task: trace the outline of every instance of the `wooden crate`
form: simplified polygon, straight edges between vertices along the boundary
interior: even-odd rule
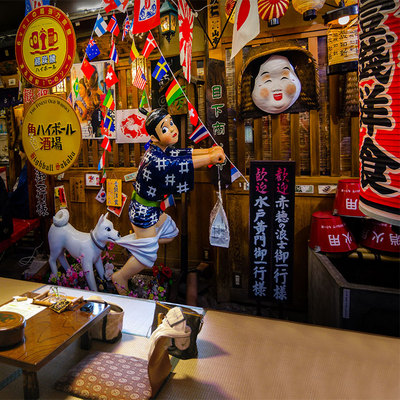
[[[399,318],[400,312],[400,292],[398,285],[398,279],[388,276],[389,268],[385,268],[385,264],[391,266],[393,271],[398,270],[398,260],[388,261],[376,261],[373,256],[370,261],[375,267],[368,269],[367,260],[355,257],[346,261],[354,268],[365,268],[364,280],[377,281],[384,279],[388,282],[388,286],[397,286],[393,287],[376,286],[369,284],[349,282],[326,255],[317,253],[309,248],[308,253],[308,315],[310,323],[335,327],[396,336],[400,336]],[[338,258],[335,263],[341,263]]]

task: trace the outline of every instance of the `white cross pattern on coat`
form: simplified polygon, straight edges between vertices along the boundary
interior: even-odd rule
[[[149,189],[147,191],[148,196],[153,197],[155,197],[156,193],[156,188],[151,186],[149,186]]]

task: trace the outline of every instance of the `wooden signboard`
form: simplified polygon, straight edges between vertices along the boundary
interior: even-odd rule
[[[229,141],[228,118],[227,91],[226,84],[225,65],[224,61],[209,59],[208,62],[208,74],[206,96],[207,128],[216,141],[224,150],[225,154],[229,157]],[[223,186],[231,183],[230,169],[230,165],[228,162],[222,169],[221,179]]]
[[[295,163],[290,161],[251,161],[250,166],[250,217],[249,226],[250,230],[249,251],[250,268],[249,279],[249,289],[250,297],[254,297],[259,300],[264,299],[280,302],[287,302],[291,300],[293,273],[294,223]]]

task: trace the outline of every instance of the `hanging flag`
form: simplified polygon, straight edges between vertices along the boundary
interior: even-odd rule
[[[116,9],[117,9],[123,13],[125,13],[126,9],[128,5],[129,0],[103,0],[101,6],[104,7],[105,11],[107,13]]]
[[[116,75],[113,68],[112,69],[112,65],[109,65],[106,76],[105,81],[106,84],[108,88],[109,88],[119,81],[119,80]]]
[[[99,12],[97,18],[94,28],[94,30],[98,37],[102,36],[107,30],[107,25],[106,23],[100,14]]]
[[[102,170],[104,168],[105,164],[105,154],[106,152],[104,151],[99,161],[98,168],[98,170]]]
[[[137,49],[135,45],[134,39],[133,38],[132,43],[130,54],[130,58],[132,62],[137,58],[139,57],[139,54]]]
[[[97,45],[93,39],[91,38],[88,43],[86,50],[87,57],[88,57],[90,61],[101,53]]]
[[[169,68],[167,63],[163,56],[161,56],[161,57],[157,63],[157,64],[152,74],[152,78],[153,77],[158,81],[160,81],[167,72],[168,72]]]
[[[188,111],[190,119],[190,121],[193,126],[197,126],[198,120],[198,114],[196,110],[190,102],[188,100]]]
[[[195,142],[196,144],[203,140],[209,136],[209,133],[205,126],[201,123],[200,124],[192,133],[188,138]]]
[[[145,105],[149,105],[149,103],[146,90],[143,90],[142,95],[140,102],[139,107],[145,107]]]
[[[105,183],[107,176],[105,169],[103,167],[103,173],[102,177],[100,181],[101,184]]]
[[[168,105],[170,105],[178,98],[183,95],[183,92],[178,82],[174,79],[172,83],[170,85],[168,89],[165,94]]]
[[[142,51],[142,55],[147,58],[155,47],[157,46],[156,43],[156,42],[151,32],[149,32],[144,46]]]
[[[235,19],[233,30],[232,44],[231,59],[233,59],[238,52],[250,41],[258,35],[260,31],[260,27],[258,9],[258,2],[249,0],[238,0],[236,4]]]
[[[169,207],[175,205],[174,196],[172,195],[170,195],[160,203],[160,209],[163,211]]]
[[[109,136],[104,136],[103,140],[101,144],[101,147],[107,151],[110,152],[112,151],[111,143],[108,137]]]
[[[86,58],[85,57],[82,63],[81,68],[81,69],[84,74],[88,80],[90,79],[92,75],[95,70],[95,68],[88,62]]]
[[[120,32],[117,20],[115,16],[115,14],[113,14],[107,26],[107,31],[111,33],[116,36],[118,36]]]
[[[193,27],[194,15],[191,9],[187,4],[186,0],[178,0],[178,10],[179,32],[180,62],[182,66],[185,79],[190,83],[191,73],[192,46],[193,32]]]
[[[132,31],[134,33],[140,33],[149,31],[153,28],[160,26],[160,0],[136,0],[134,3],[134,15],[133,22],[134,20]]]
[[[73,85],[73,89],[75,94],[75,97],[77,97],[79,93],[79,82],[77,77]]]
[[[67,98],[67,102],[72,106],[73,106],[72,91],[71,91],[68,96]]]
[[[124,39],[129,32],[130,27],[131,25],[130,21],[128,17],[128,15],[127,14],[123,24],[123,29],[122,40],[124,40]]]
[[[231,165],[231,170],[230,168],[231,174],[231,183],[233,183],[236,179],[240,177],[241,174],[240,173],[237,169],[232,163]]]
[[[46,5],[50,5],[50,0],[25,0],[25,15],[26,15],[34,9]]]
[[[105,98],[103,102],[103,105],[108,108],[112,110],[116,109],[115,108],[115,105],[112,94],[111,90],[109,89]]]
[[[112,111],[108,110],[103,121],[103,128],[110,132],[115,132],[115,124],[113,115]],[[110,146],[110,150],[107,151],[111,151],[111,144]],[[106,135],[105,137],[107,137]]]
[[[110,53],[109,58],[117,64],[119,60],[118,54],[116,48],[114,40],[112,40],[112,44]]]
[[[141,69],[138,65],[135,77],[133,81],[133,85],[142,90],[143,90],[146,84],[146,79],[145,75]]]

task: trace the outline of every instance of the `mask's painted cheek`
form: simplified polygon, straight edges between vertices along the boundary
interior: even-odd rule
[[[285,91],[285,93],[288,95],[294,95],[296,91],[296,85],[292,83],[290,83],[286,86]]]
[[[269,89],[265,88],[262,88],[260,91],[260,97],[264,98],[268,98],[270,96],[270,92]]]

